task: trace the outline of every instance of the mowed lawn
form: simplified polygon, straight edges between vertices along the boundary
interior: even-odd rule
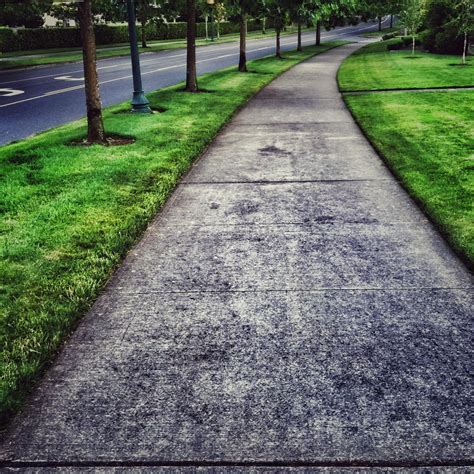
[[[454,247],[470,264],[474,264],[474,90],[433,92],[397,92],[369,93],[358,95],[345,94],[345,101],[365,133],[409,192],[448,238]],[[339,74],[341,88],[359,90],[368,89],[446,86],[465,86],[472,82],[474,67],[448,66],[456,59],[451,56],[439,56],[424,54],[420,60],[407,61],[404,67],[404,74],[400,71],[407,51],[392,53],[372,53],[370,46],[365,53],[361,50],[344,63]]]
[[[458,87],[474,86],[474,58],[468,58],[468,66],[460,66],[462,56],[446,55],[438,55],[417,51],[414,58],[409,50],[387,51],[387,45],[397,43],[398,39],[374,43],[356,52],[345,61],[339,72],[338,78],[341,91],[350,91],[416,88]]]
[[[166,111],[152,115],[135,115],[128,112],[129,104],[109,108],[105,114],[106,129],[111,134],[136,138],[135,144],[112,147],[70,145],[85,135],[85,121],[73,123],[15,144],[0,148],[0,347],[0,418],[6,419],[18,407],[25,392],[73,328],[78,318],[86,312],[111,274],[132,244],[139,238],[146,225],[163,204],[183,174],[240,106],[278,75],[304,59],[344,43],[336,42],[306,49],[303,53],[285,53],[285,60],[266,58],[249,63],[250,73],[238,73],[235,68],[205,75],[199,85],[208,92],[195,94],[181,92],[181,84],[149,95],[152,105]]]

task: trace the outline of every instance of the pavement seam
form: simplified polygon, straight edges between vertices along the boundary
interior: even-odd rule
[[[357,287],[337,288],[326,287],[322,288],[310,289],[305,288],[297,289],[253,289],[219,290],[220,289],[212,290],[152,290],[144,292],[119,292],[123,296],[135,296],[142,295],[165,294],[223,294],[260,293],[319,293],[332,291],[333,292],[344,292],[348,291],[367,292],[403,292],[426,291],[472,291],[473,287],[422,287],[378,288],[367,288]]]
[[[13,468],[41,467],[46,468],[89,467],[202,467],[244,467],[292,468],[321,468],[325,467],[342,468],[350,468],[354,467],[363,468],[423,468],[446,467],[469,467],[474,466],[474,460],[469,459],[465,460],[450,460],[432,461],[419,461],[413,460],[391,461],[369,461],[359,460],[307,462],[287,461],[195,461],[90,461],[52,462],[43,461],[33,462],[0,462],[0,468],[10,467]]]
[[[364,178],[360,179],[328,179],[294,180],[269,180],[235,181],[186,181],[181,183],[180,185],[218,185],[237,184],[235,185],[244,184],[268,185],[287,184],[326,183],[363,182],[397,182],[399,181],[392,178]]]

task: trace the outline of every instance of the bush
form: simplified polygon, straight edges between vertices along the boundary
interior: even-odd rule
[[[75,28],[40,28],[36,29],[20,29],[16,31],[15,50],[31,50],[38,49],[59,48],[77,47],[81,45],[81,39],[79,29]]]
[[[382,36],[382,40],[384,41],[395,38],[399,35],[398,34],[397,32],[392,32],[394,33],[389,33]]]
[[[451,0],[430,0],[428,4],[426,25],[426,29],[421,36],[422,42],[425,49],[433,53],[454,54],[461,54],[463,46],[463,40],[458,34],[457,30],[451,23],[455,14],[454,7]]]
[[[14,31],[8,28],[4,28],[0,27],[0,52],[3,52],[10,51],[14,50],[15,46],[16,37]]]
[[[16,32],[8,28],[0,28],[0,52],[14,51],[55,48],[81,47],[81,42],[80,32],[78,28],[50,28],[20,29]],[[149,23],[146,28],[146,35],[148,40],[170,40],[185,39],[187,26],[183,21],[174,23]],[[128,29],[126,25],[113,26],[107,25],[97,25],[95,28],[97,45],[103,45],[121,43],[129,42]],[[223,22],[219,25],[220,35],[239,33],[239,25],[231,22]],[[248,31],[254,31],[260,29],[260,23],[256,20],[249,20],[248,25]],[[205,37],[205,24],[200,22],[197,26],[197,37]],[[139,26],[137,35],[141,36],[141,27]]]

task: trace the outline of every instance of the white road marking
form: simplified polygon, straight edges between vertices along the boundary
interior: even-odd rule
[[[17,90],[9,88],[3,88],[5,89],[0,89],[0,97],[11,97],[23,94],[26,92],[22,90]]]
[[[43,79],[56,76],[56,74],[47,74],[49,75],[38,76],[22,79],[0,82],[0,85],[15,83],[26,82],[38,79]],[[98,70],[129,67],[129,58],[125,57],[117,57],[104,59],[100,61],[115,60],[122,58],[128,62],[125,64],[116,64],[108,66],[102,66],[98,67]],[[210,52],[228,50],[239,46],[235,44],[233,47],[224,49],[220,46],[226,43],[216,44],[215,47],[210,45],[203,48],[203,52]],[[144,64],[180,57],[184,57],[186,54],[179,54],[177,55],[168,56],[161,58],[156,58],[148,60],[142,60],[140,64]],[[328,35],[327,32],[322,32],[322,38],[326,39],[339,36],[342,35],[337,33],[348,28],[353,28],[351,25],[350,26],[338,28],[335,35]],[[271,38],[252,38],[249,43],[254,42],[267,41]],[[369,26],[369,27],[357,30],[350,33],[356,35],[360,31],[364,31],[373,27],[374,25]],[[83,72],[83,68],[78,70],[73,70],[68,73],[71,74]],[[312,35],[312,32],[305,32],[302,36],[307,36]],[[148,53],[141,53],[144,54],[154,54],[154,52],[150,52]],[[259,50],[268,48],[260,48]],[[165,50],[160,52],[167,52]]]
[[[69,75],[67,76],[60,76],[54,77],[55,80],[68,81],[84,81],[84,77],[76,78],[73,77]]]
[[[2,105],[0,105],[0,108],[3,108],[27,102],[36,100],[50,96],[69,92],[85,88],[84,84],[78,86],[51,91],[41,95],[17,101]],[[185,67],[185,63],[182,64],[174,65],[149,71],[142,72],[142,76],[176,68]],[[213,57],[203,60],[197,61],[197,64],[226,58],[239,55],[239,51],[235,53]],[[125,76],[108,80],[99,82],[100,85],[127,79],[133,78],[132,74]],[[268,49],[274,49],[274,45],[269,46],[247,51],[247,54]],[[358,32],[373,28],[374,24],[369,26],[349,33],[349,35],[356,35]],[[288,46],[292,44],[296,44],[296,40],[292,40],[291,42],[282,42],[281,46]],[[341,36],[342,35],[336,34],[337,35],[325,36],[325,39]],[[114,65],[112,66],[108,66],[102,67],[102,69],[116,67],[121,65]],[[184,54],[176,55],[173,57],[184,57],[185,53]],[[154,62],[155,60],[143,61],[143,63]],[[234,49],[235,47],[231,48],[224,48],[227,49]],[[170,59],[171,57],[165,58]]]

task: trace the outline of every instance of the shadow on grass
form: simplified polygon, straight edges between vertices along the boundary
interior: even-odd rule
[[[115,134],[107,134],[105,140],[104,144],[98,143],[92,143],[88,142],[86,138],[78,140],[77,139],[72,141],[67,145],[72,146],[82,146],[86,147],[96,145],[100,145],[106,147],[124,146],[129,145],[135,143],[136,139],[135,137],[123,135]]]

